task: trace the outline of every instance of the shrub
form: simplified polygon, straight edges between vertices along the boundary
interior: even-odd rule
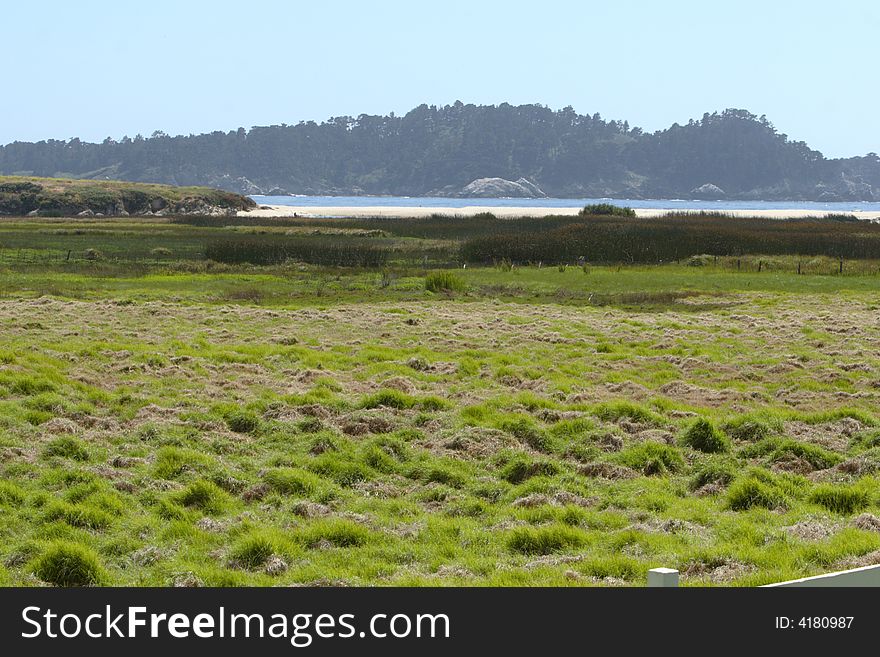
[[[642,472],[647,475],[657,475],[669,472],[677,472],[683,468],[685,463],[683,457],[675,447],[655,442],[645,442],[622,451],[617,455],[616,460],[626,466]]]
[[[108,578],[97,555],[90,549],[84,546],[73,543],[59,541],[51,543],[43,553],[32,565],[32,572],[41,580],[55,586],[66,587],[78,587],[107,584]]]
[[[816,488],[810,496],[809,501],[823,506],[830,511],[844,515],[849,515],[868,506],[869,502],[869,497],[866,491],[855,487],[824,485]]]
[[[528,555],[546,555],[566,549],[583,545],[585,541],[583,533],[571,527],[564,525],[555,525],[547,527],[525,527],[515,529],[508,538],[507,545],[510,551]]]
[[[259,418],[252,412],[243,409],[229,412],[225,418],[228,428],[237,433],[253,433],[259,428]]]
[[[463,291],[466,287],[465,282],[451,271],[444,270],[430,273],[425,277],[425,290],[436,293],[443,292]]]
[[[65,436],[53,440],[47,445],[44,451],[44,455],[49,456],[57,456],[83,462],[89,460],[89,454],[87,449],[81,442],[74,438],[69,436]]]
[[[708,420],[704,418],[700,418],[688,427],[683,436],[683,442],[692,448],[705,453],[712,453],[725,452],[730,449],[730,444],[728,439]]]
[[[629,207],[622,207],[607,203],[586,205],[579,213],[580,216],[603,216],[636,217],[635,211]]]
[[[772,509],[785,505],[785,498],[770,484],[762,482],[754,478],[748,478],[739,480],[733,483],[728,490],[727,503],[728,508],[735,511],[742,511],[757,507]]]

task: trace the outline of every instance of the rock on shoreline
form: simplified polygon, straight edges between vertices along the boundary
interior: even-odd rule
[[[484,198],[542,198],[547,196],[535,183],[521,177],[516,182],[497,177],[476,179],[464,187],[456,196],[461,197]]]

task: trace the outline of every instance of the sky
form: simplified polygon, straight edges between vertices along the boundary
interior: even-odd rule
[[[580,113],[622,120],[651,132],[733,106],[766,116],[780,132],[836,158],[880,151],[880,85],[877,80],[880,4],[875,0],[722,2],[679,0],[488,2],[449,0],[440,2],[212,0],[119,2],[119,0],[4,2],[2,12],[6,78],[0,105],[0,143],[79,137],[90,142],[162,131],[174,135],[315,120],[344,115],[403,113],[422,103],[541,104],[557,109],[570,105]]]

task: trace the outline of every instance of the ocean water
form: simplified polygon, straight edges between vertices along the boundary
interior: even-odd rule
[[[254,195],[253,199],[261,205],[281,205],[311,207],[422,207],[459,208],[469,206],[504,207],[565,208],[579,208],[596,203],[608,203],[626,207],[677,210],[708,209],[717,211],[740,210],[797,210],[846,213],[856,211],[880,212],[880,202],[812,202],[718,201],[651,199],[630,200],[624,199],[565,199],[553,198],[531,199],[509,198],[461,198],[427,197],[359,196],[268,196]]]

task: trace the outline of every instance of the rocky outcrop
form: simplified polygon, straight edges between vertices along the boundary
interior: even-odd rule
[[[700,200],[718,200],[726,198],[726,193],[719,187],[711,183],[706,183],[690,191],[692,198]]]
[[[521,178],[516,181],[512,181],[495,177],[476,179],[464,187],[456,196],[462,197],[483,198],[539,198],[547,196],[538,186],[525,178]]]

